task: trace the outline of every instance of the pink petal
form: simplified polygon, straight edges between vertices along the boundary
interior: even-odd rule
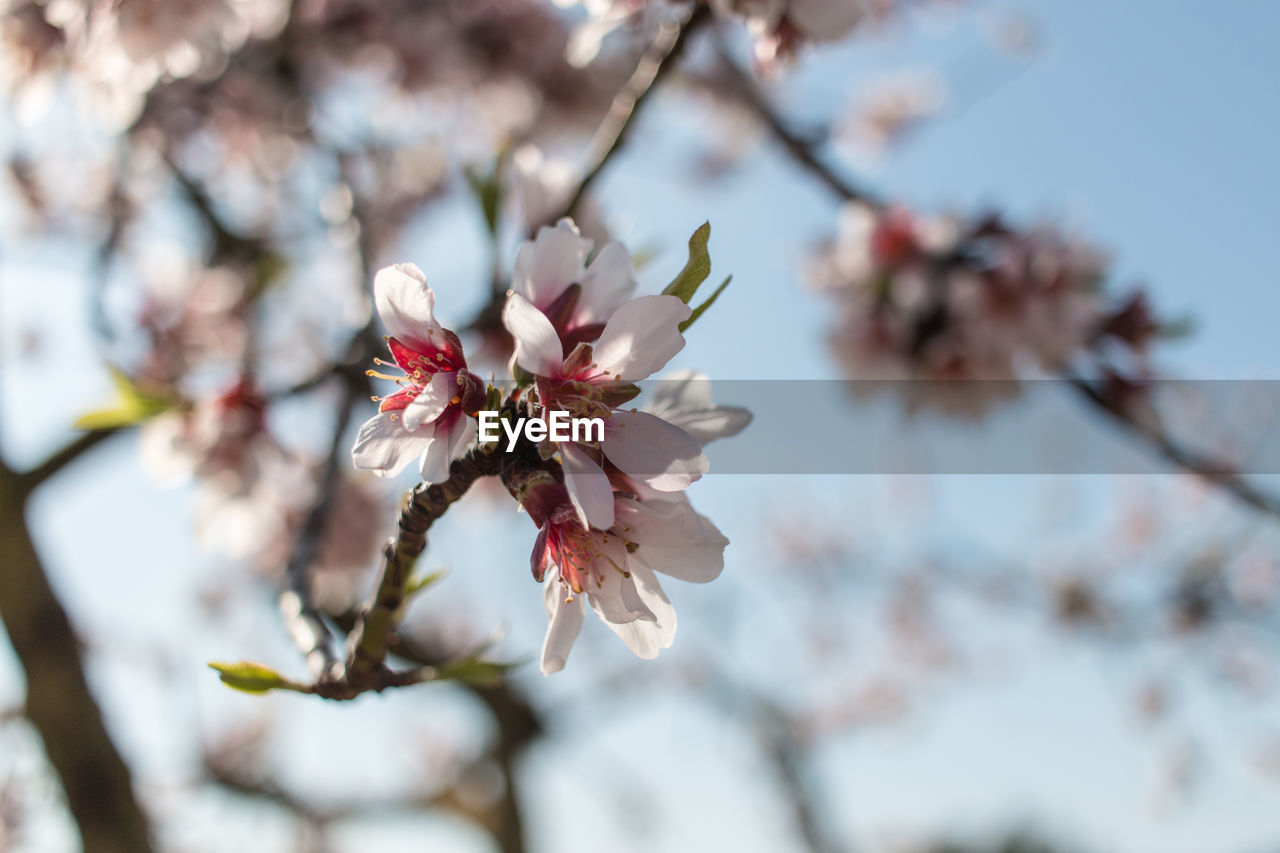
[[[625,303],[636,287],[631,256],[620,243],[608,243],[601,249],[588,268],[585,276],[582,280],[582,293],[576,313],[575,325],[586,325],[607,322],[618,307]]]
[[[560,446],[566,487],[572,504],[584,526],[606,530],[614,524],[614,502],[612,486],[601,467],[592,459],[588,453],[576,444],[566,443]]]
[[[582,238],[572,220],[563,219],[554,227],[541,227],[532,242],[526,242],[518,249],[513,268],[512,289],[528,299],[536,306],[545,307],[555,300],[569,284],[580,282],[585,272],[585,260],[592,247],[592,241]]]
[[[526,370],[538,376],[558,377],[563,363],[563,349],[556,331],[546,316],[524,297],[517,293],[512,293],[508,297],[503,310],[503,324],[515,340],[516,362]]]
[[[592,607],[604,622],[615,624],[623,624],[639,620],[652,621],[656,618],[640,596],[632,580],[624,576],[615,566],[627,565],[627,554],[621,542],[615,537],[599,546],[601,554],[596,561],[596,573],[600,582],[584,582],[584,589]]]
[[[421,389],[403,411],[404,427],[410,430],[416,430],[423,425],[435,421],[444,412],[457,388],[457,372],[434,374],[427,385]]]
[[[427,285],[425,276],[416,265],[406,263],[383,268],[376,273],[374,281],[374,294],[377,311],[389,335],[411,346],[430,347],[432,339],[442,334],[442,329],[433,316],[434,294]]]
[[[392,476],[398,474],[411,462],[426,450],[432,439],[431,435],[412,432],[404,428],[396,412],[383,412],[370,419],[361,427],[352,450],[353,462],[356,468],[368,470],[379,476]]]
[[[626,527],[626,537],[638,545],[630,560],[687,582],[706,583],[718,577],[724,566],[723,553],[729,541],[713,524],[684,501],[641,501],[626,500],[618,502],[617,523]]]
[[[422,480],[428,484],[443,482],[448,479],[450,463],[450,443],[447,431],[439,430],[433,434],[431,439],[424,449],[420,459],[419,472]]]
[[[638,381],[661,369],[686,344],[677,326],[691,314],[690,307],[676,297],[667,295],[650,295],[622,304],[612,316],[594,347],[595,361],[602,373],[625,382]]]
[[[609,628],[618,635],[632,652],[642,659],[652,659],[657,657],[661,649],[671,647],[677,627],[676,614],[653,572],[644,566],[632,563],[628,565],[632,574],[631,583],[649,611],[655,616],[652,620],[639,619],[624,623],[606,622]]]
[[[583,623],[584,609],[580,596],[572,597],[572,601],[565,601],[571,594],[554,573],[544,585],[544,603],[548,614],[549,624],[542,651],[541,672],[546,675],[562,670]]]
[[[709,461],[696,440],[681,429],[653,415],[643,412],[615,411],[605,422],[605,434],[601,446],[607,459],[625,474],[663,492],[682,491],[709,470]]]
[[[476,419],[459,413],[457,419],[451,427],[449,440],[450,452],[450,460],[462,457],[469,450],[471,445],[476,439],[478,432],[478,424]]]

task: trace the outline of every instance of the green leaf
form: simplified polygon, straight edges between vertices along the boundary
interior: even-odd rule
[[[1187,338],[1196,332],[1197,320],[1189,314],[1166,320],[1162,320],[1158,323],[1156,335],[1161,338],[1167,340],[1175,340]]]
[[[256,299],[283,280],[290,267],[286,258],[279,254],[268,251],[262,254],[253,269],[253,283],[252,298]]]
[[[730,274],[706,301],[693,310],[689,318],[680,324],[679,329],[682,333],[688,329],[716,300],[727,287],[733,278]]]
[[[706,222],[693,233],[688,242],[689,258],[684,267],[671,283],[663,290],[663,294],[675,296],[688,304],[700,285],[710,274],[711,262],[707,247],[710,235],[710,222]]]
[[[498,217],[502,193],[500,175],[502,162],[506,154],[505,150],[499,153],[488,173],[483,175],[473,168],[464,169],[464,173],[468,183],[480,206],[487,227],[491,235],[498,232]]]
[[[517,363],[512,370],[512,376],[517,386],[523,388],[534,384],[536,377]]]
[[[278,673],[263,664],[249,661],[242,661],[235,663],[210,662],[208,666],[218,672],[221,682],[234,689],[253,694],[260,694],[275,689],[298,689],[298,685],[293,684]]]
[[[486,397],[485,410],[492,411],[500,411],[502,407],[502,399],[503,401],[502,391],[490,384],[486,390]]]
[[[481,660],[475,657],[468,657],[445,664],[437,668],[435,680],[456,680],[479,686],[489,686],[500,682],[509,670],[521,665],[524,661],[504,662]]]
[[[448,569],[442,569],[425,575],[412,577],[406,588],[406,596],[412,596],[429,588],[444,578],[448,573]]]
[[[141,390],[126,374],[112,366],[110,370],[116,393],[116,402],[81,415],[74,423],[75,428],[82,430],[96,430],[120,428],[133,425],[173,407],[174,403],[171,399]]]

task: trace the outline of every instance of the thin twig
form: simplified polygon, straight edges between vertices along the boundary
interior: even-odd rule
[[[734,91],[796,163],[809,172],[842,200],[857,201],[876,207],[882,206],[883,202],[873,193],[842,175],[824,160],[819,152],[828,134],[804,135],[792,129],[790,125],[772,106],[752,75],[741,67],[732,56],[727,45],[717,30],[713,33],[713,41]]]
[[[412,492],[401,513],[397,538],[388,543],[376,592],[362,614],[351,636],[349,653],[342,680],[348,686],[361,689],[368,685],[373,689],[382,682],[392,634],[401,616],[413,567],[426,546],[428,530],[478,479],[498,473],[499,455],[494,444],[480,445],[451,463],[450,476],[445,482],[431,485],[420,483]]]
[[[671,21],[661,24],[654,40],[642,56],[629,80],[615,96],[604,119],[597,129],[589,146],[588,165],[581,180],[560,214],[550,219],[552,223],[562,216],[570,216],[575,212],[593,183],[613,157],[623,146],[638,116],[660,83],[671,71],[684,50],[690,36],[712,17],[709,7],[698,4],[683,24]]]
[[[1156,424],[1136,419],[1126,407],[1102,394],[1090,383],[1080,377],[1067,377],[1066,381],[1081,397],[1121,426],[1143,439],[1167,460],[1177,466],[1224,490],[1242,502],[1264,513],[1280,519],[1280,498],[1262,491],[1243,479],[1239,472],[1181,446]]]
[[[83,433],[50,455],[43,461],[24,473],[17,475],[17,481],[22,495],[27,495],[84,455],[122,430],[115,428],[108,428]]]
[[[310,580],[310,571],[317,558],[325,529],[329,522],[340,479],[340,462],[345,459],[344,438],[362,390],[357,382],[349,381],[343,391],[335,416],[330,447],[323,463],[317,486],[317,496],[305,519],[285,572],[287,588],[281,596],[280,607],[290,634],[306,660],[313,678],[320,679],[331,676],[340,663],[333,647],[334,639],[313,599]]]
[[[251,260],[263,253],[264,245],[261,240],[237,233],[218,213],[207,191],[192,177],[185,172],[170,153],[165,151],[162,156],[190,205],[208,229],[213,239],[212,257],[216,263],[230,259]]]
[[[616,94],[588,146],[587,165],[579,182],[561,209],[546,220],[545,225],[552,225],[561,218],[575,215],[593,184],[624,145],[637,118],[661,83],[674,69],[692,34],[711,19],[709,7],[696,5],[686,22],[667,21],[662,24],[649,47],[643,54],[629,79]],[[490,299],[465,328],[481,333],[492,332],[505,335],[501,322],[501,312],[506,300],[507,288],[495,259],[490,282]]]

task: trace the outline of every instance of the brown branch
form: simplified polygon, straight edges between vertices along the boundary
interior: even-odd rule
[[[552,225],[561,218],[575,214],[592,186],[616,154],[622,149],[638,117],[661,83],[673,71],[691,36],[712,18],[708,6],[698,4],[684,23],[668,21],[662,24],[649,47],[643,54],[629,79],[615,95],[605,116],[593,135],[588,147],[587,165],[579,182],[561,209],[547,219],[546,225]],[[490,278],[490,298],[465,328],[473,332],[505,334],[501,321],[501,313],[506,300],[507,289],[495,259]]]
[[[713,40],[733,91],[764,126],[795,163],[813,175],[834,194],[845,201],[858,201],[878,208],[884,204],[875,194],[851,181],[823,159],[820,150],[828,134],[805,135],[796,131],[770,103],[754,78],[734,60],[722,36],[715,30]]]
[[[391,639],[407,598],[407,591],[413,567],[426,546],[428,530],[480,477],[497,475],[499,460],[496,443],[475,447],[461,458],[452,461],[449,480],[429,486],[422,482],[412,491],[401,513],[397,538],[388,543],[384,553],[384,563],[374,597],[365,608],[351,636],[350,650],[342,680],[344,686],[356,689],[375,689],[385,678],[385,662]]]
[[[136,798],[129,768],[113,744],[85,677],[80,643],[40,561],[26,525],[24,479],[0,463],[0,615],[27,680],[24,714],[43,740],[48,760],[61,781],[68,807],[78,827],[86,853],[145,853],[153,849],[146,818]]]
[[[350,379],[345,387],[335,415],[330,447],[322,466],[317,487],[317,496],[306,517],[285,570],[286,589],[281,595],[280,606],[291,636],[306,660],[313,678],[322,679],[332,676],[339,665],[339,660],[333,649],[334,639],[313,599],[309,573],[318,555],[321,541],[330,517],[340,477],[340,464],[345,458],[345,435],[364,384]]]
[[[550,225],[562,216],[570,216],[576,211],[589,189],[612,158],[625,143],[636,119],[660,83],[672,70],[686,47],[689,37],[711,18],[709,6],[698,4],[684,23],[668,21],[662,24],[652,43],[642,56],[629,80],[615,96],[604,119],[597,129],[589,146],[588,165],[581,180],[560,214],[551,219]]]
[[[411,814],[437,805],[438,795],[411,795],[401,798],[355,800],[324,806],[313,804],[289,789],[280,782],[227,761],[206,754],[204,762],[205,782],[241,796],[267,802],[293,814],[305,822],[323,827],[329,824],[356,819],[366,819],[376,814],[394,815],[407,813]]]
[[[244,261],[256,260],[264,251],[264,244],[260,239],[243,235],[235,231],[216,210],[213,200],[203,186],[181,168],[170,152],[162,150],[161,155],[188,202],[209,231],[213,241],[211,256],[215,264],[233,259]]]
[[[1141,438],[1172,464],[1227,492],[1243,503],[1273,517],[1280,518],[1280,498],[1260,490],[1245,480],[1238,471],[1208,458],[1178,444],[1157,424],[1137,419],[1125,406],[1103,394],[1089,382],[1079,377],[1067,377],[1066,381],[1081,397],[1120,426]]]
[[[19,493],[24,496],[29,494],[48,480],[117,433],[122,430],[115,428],[85,432],[56,451],[34,467],[25,472],[15,476]]]

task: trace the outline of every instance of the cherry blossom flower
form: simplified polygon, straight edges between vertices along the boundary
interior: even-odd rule
[[[512,291],[523,297],[547,317],[561,340],[564,357],[568,355],[578,343],[589,342],[599,337],[605,324],[617,309],[630,298],[636,287],[631,256],[621,243],[607,242],[591,257],[595,242],[584,237],[573,219],[563,218],[553,227],[539,228],[534,240],[526,242],[518,248],[513,267]]]
[[[542,583],[549,624],[542,652],[541,671],[546,675],[562,669],[584,621],[583,596],[600,618],[637,656],[650,660],[672,644],[676,628],[676,613],[658,581],[657,571],[687,582],[704,583],[715,579],[723,569],[723,552],[729,542],[711,522],[682,501],[640,501],[622,494],[614,498],[613,522],[607,529],[583,528],[563,486],[546,486],[524,503],[540,530],[530,559],[533,576]]]
[[[526,254],[524,280],[517,255],[517,286],[543,303],[552,297],[548,308],[555,322],[521,292],[511,292],[503,309],[503,324],[516,340],[516,365],[534,375],[536,404],[542,415],[560,409],[577,418],[603,418],[605,438],[597,443],[559,443],[568,492],[584,526],[606,529],[613,524],[612,491],[603,467],[605,461],[662,493],[682,491],[707,471],[707,457],[689,433],[645,412],[617,410],[640,391],[634,384],[660,369],[686,345],[679,324],[690,316],[690,308],[674,296],[641,296],[615,309],[601,329],[594,321],[604,314],[597,307],[613,303],[618,279],[602,280],[579,274],[586,252],[575,232],[559,227],[539,233],[544,240],[556,240]],[[602,263],[603,251],[590,266]]]
[[[389,334],[387,341],[395,363],[405,375],[399,377],[368,371],[372,375],[397,382],[402,389],[381,399],[378,413],[361,427],[352,453],[356,468],[369,469],[381,477],[399,474],[416,456],[423,481],[440,482],[448,477],[450,461],[461,456],[476,437],[476,423],[473,416],[484,400],[483,381],[467,370],[461,344],[455,333],[442,327],[434,318],[434,295],[421,271],[411,263],[382,268],[375,277],[374,293],[377,310]],[[392,366],[378,359],[380,365]]]
[[[823,247],[811,271],[814,281],[836,299],[842,311],[831,339],[832,348],[848,374],[855,379],[1000,380],[1004,382],[969,383],[957,397],[940,382],[924,383],[938,405],[954,414],[981,414],[990,403],[1016,393],[1015,379],[1064,371],[1086,351],[1097,355],[1109,341],[1137,355],[1155,325],[1143,319],[1133,298],[1116,306],[1101,287],[1108,260],[1092,246],[1050,227],[1016,230],[993,218],[968,222],[952,217],[920,217],[902,208],[874,209],[856,202],[843,210],[839,237]],[[921,389],[904,382],[903,389],[913,393]]]

